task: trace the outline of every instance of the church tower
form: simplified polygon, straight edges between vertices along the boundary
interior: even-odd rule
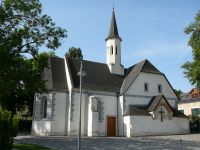
[[[121,65],[121,43],[122,39],[119,36],[116,21],[114,11],[114,7],[113,9],[111,21],[109,32],[109,34],[107,38],[105,40],[107,43],[107,64],[109,68],[111,73],[114,74],[120,75],[124,75],[124,67],[125,66]]]

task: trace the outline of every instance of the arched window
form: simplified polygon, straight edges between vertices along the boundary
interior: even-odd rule
[[[116,48],[116,56],[117,54],[117,46]]]
[[[45,97],[43,97],[44,103],[43,116],[43,118],[46,118],[47,110],[47,98]]]
[[[113,56],[113,45],[111,48],[111,53]]]

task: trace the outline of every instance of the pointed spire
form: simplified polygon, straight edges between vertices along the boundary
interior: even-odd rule
[[[115,18],[114,7],[113,5],[113,9],[112,16],[110,26],[109,33],[108,37],[105,39],[106,41],[110,38],[116,37],[120,39],[122,42],[122,40],[119,36],[117,26],[116,19]]]

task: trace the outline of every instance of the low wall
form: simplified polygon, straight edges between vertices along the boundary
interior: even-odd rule
[[[183,118],[173,117],[173,119],[169,120],[168,119],[164,119],[162,123],[160,120],[161,119],[154,119],[153,121],[152,117],[148,116],[125,116],[124,119],[125,124],[124,127],[124,135],[126,135],[128,137],[138,136],[155,135],[160,135],[179,134],[185,134],[190,133],[189,128],[189,122],[187,118]]]

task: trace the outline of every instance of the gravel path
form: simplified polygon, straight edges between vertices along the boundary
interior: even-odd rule
[[[200,150],[200,134],[189,134],[187,135],[179,135],[161,136],[157,136],[135,137],[131,138],[121,137],[82,137],[81,142],[81,149],[84,150],[97,150],[95,149],[102,150],[123,150],[121,149],[128,150],[133,150],[131,149],[138,150],[149,150],[148,146],[150,141],[151,150],[179,150],[180,148],[180,139],[182,139],[183,150]],[[56,149],[68,150],[77,149],[77,143],[78,145],[77,137],[59,136],[34,136],[29,134],[31,133],[19,133],[17,137],[15,137],[14,143],[34,144]]]

